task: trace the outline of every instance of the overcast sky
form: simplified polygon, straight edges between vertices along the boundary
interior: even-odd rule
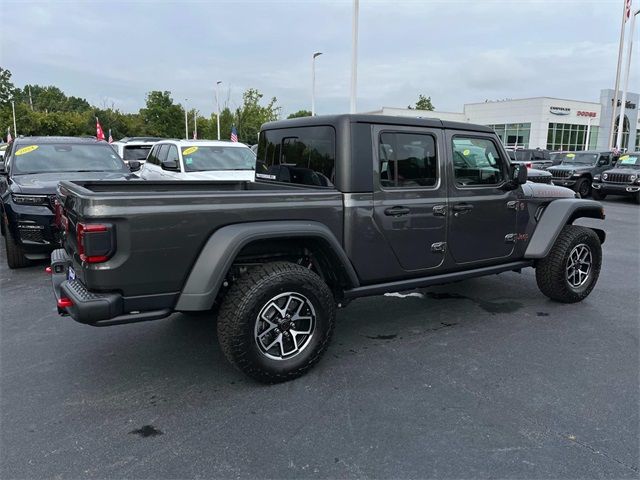
[[[310,55],[315,51],[325,52],[317,61],[316,109],[319,114],[346,112],[349,108],[352,1],[130,1],[89,2],[53,1],[38,2],[2,0],[4,21],[0,30],[1,66],[12,70],[15,85],[30,83],[59,86],[68,94],[87,98],[93,105],[113,105],[122,111],[135,112],[143,105],[146,91],[169,90],[175,100],[208,115],[214,110],[214,87],[216,80],[224,81],[220,102],[238,106],[243,89],[255,87],[268,97],[276,96],[285,114],[301,109],[310,109]],[[442,0],[402,1],[360,0],[358,111],[365,111],[387,106],[406,107],[421,93],[431,96],[437,111],[461,111],[464,103],[493,99],[549,96],[598,102],[600,89],[613,87],[623,0]],[[635,55],[631,81],[632,90],[640,90],[640,55]]]

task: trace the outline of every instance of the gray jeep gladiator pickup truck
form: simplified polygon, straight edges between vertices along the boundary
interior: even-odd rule
[[[336,309],[355,298],[423,287],[534,267],[539,290],[552,299],[568,303],[584,300],[595,286],[601,267],[602,230],[572,225],[578,217],[604,218],[603,208],[597,201],[577,199],[570,189],[526,181],[526,168],[510,166],[508,155],[494,132],[487,127],[436,120],[363,115],[340,115],[279,121],[263,125],[257,151],[256,182],[61,182],[58,189],[60,225],[65,232],[63,249],[54,251],[51,262],[52,280],[59,312],[85,324],[100,326],[155,320],[177,312],[207,311],[217,306],[218,337],[225,356],[239,369],[259,381],[276,382],[294,378],[308,371],[326,350],[334,327]]]

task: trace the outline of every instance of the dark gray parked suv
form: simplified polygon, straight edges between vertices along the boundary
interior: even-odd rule
[[[556,156],[555,161],[560,160],[560,163],[549,168],[546,170],[552,173],[554,184],[570,188],[581,195],[582,198],[586,198],[591,194],[593,177],[613,167],[617,158],[612,151],[577,151],[575,152],[565,152]]]
[[[85,324],[100,326],[154,320],[176,312],[205,311],[219,305],[217,324],[219,342],[228,361],[250,376],[264,382],[284,381],[302,375],[318,361],[327,348],[334,329],[336,309],[359,297],[418,288],[534,267],[539,290],[553,300],[570,303],[584,300],[593,289],[599,276],[605,232],[600,229],[572,225],[577,217],[605,218],[601,203],[579,199],[567,188],[526,182],[526,169],[512,166],[498,136],[487,127],[436,120],[362,115],[299,118],[265,124],[260,135],[255,182],[62,182],[58,188],[66,234],[63,248],[52,254],[53,285],[59,312]]]

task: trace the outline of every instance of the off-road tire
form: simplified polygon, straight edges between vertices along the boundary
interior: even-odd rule
[[[591,180],[588,178],[580,178],[576,183],[575,187],[575,191],[580,194],[581,198],[586,198],[592,193]]]
[[[4,238],[5,242],[5,251],[7,259],[7,263],[10,269],[14,269],[26,267],[30,264],[29,260],[25,257],[24,250],[21,246],[17,245],[12,236],[5,220],[5,224],[4,228],[5,232]]]
[[[231,285],[221,303],[217,325],[218,339],[225,356],[235,367],[254,379],[266,383],[275,383],[291,380],[304,374],[318,362],[327,348],[333,332],[336,313],[336,303],[331,291],[325,282],[314,272],[297,264],[285,262],[275,262],[253,267]],[[315,328],[307,346],[292,358],[275,360],[267,357],[258,346],[254,331],[259,314],[272,298],[285,292],[292,292],[305,296],[311,303],[315,311]]]
[[[599,191],[600,190],[593,189],[592,192],[592,198],[595,200],[604,200],[607,196],[607,194],[604,194]]]
[[[602,251],[599,238],[593,230],[581,226],[567,225],[561,231],[548,255],[539,261],[536,267],[536,280],[540,291],[550,299],[564,303],[575,303],[583,300],[590,294],[596,283],[600,273],[602,258]],[[590,249],[592,260],[591,269],[585,284],[577,288],[571,285],[567,277],[567,268],[570,254],[575,247],[582,244],[586,245]]]

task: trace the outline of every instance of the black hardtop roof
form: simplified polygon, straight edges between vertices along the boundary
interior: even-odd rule
[[[338,115],[332,115],[309,117],[302,117],[265,123],[263,129],[275,129],[297,127],[323,125],[331,125],[336,126],[346,123],[362,123],[406,126],[416,126],[421,127],[442,128],[490,133],[495,132],[491,128],[486,126],[462,122],[444,121],[437,118],[422,118],[367,114],[342,114]]]
[[[63,144],[101,144],[108,145],[108,143],[104,141],[99,141],[92,137],[82,137],[60,136],[29,136],[27,137],[19,137],[14,140],[15,144]]]

